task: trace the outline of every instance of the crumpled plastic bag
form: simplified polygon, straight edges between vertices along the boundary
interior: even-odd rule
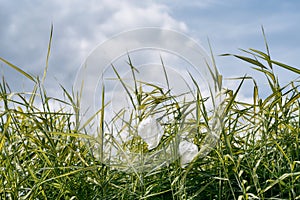
[[[185,141],[186,140],[182,141],[181,141],[179,145],[179,151],[181,167],[184,167],[194,159],[198,152],[198,148],[197,145],[196,145],[191,142]]]
[[[156,119],[150,116],[146,118],[141,121],[138,127],[138,135],[146,142],[148,146],[148,150],[151,150],[157,147],[164,132],[162,127]]]

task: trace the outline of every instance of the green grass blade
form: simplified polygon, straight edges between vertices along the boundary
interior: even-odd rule
[[[272,63],[278,66],[293,72],[299,74],[300,74],[300,69],[298,68],[292,67],[290,66],[277,61],[271,60]]]
[[[42,79],[42,82],[41,82],[43,86],[46,77],[49,65],[49,60],[50,56],[51,48],[53,33],[53,24],[51,24],[50,36],[48,46],[46,59],[46,63]]]
[[[20,73],[32,81],[36,83],[36,79],[32,76],[27,73],[20,68],[14,65],[8,61],[0,57],[0,60],[6,64]]]

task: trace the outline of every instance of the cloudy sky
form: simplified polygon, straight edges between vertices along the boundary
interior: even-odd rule
[[[175,30],[187,34],[209,51],[209,46],[207,40],[209,38],[217,63],[218,69],[225,78],[238,77],[246,75],[254,76],[261,81],[264,77],[251,70],[248,65],[232,57],[223,57],[217,56],[224,53],[239,53],[238,48],[248,49],[253,48],[264,50],[264,43],[261,28],[262,24],[265,30],[273,58],[295,67],[300,67],[299,53],[300,49],[299,23],[300,19],[300,1],[286,0],[229,0],[225,1],[215,0],[192,0],[188,1],[170,0],[162,0],[158,1],[150,0],[141,1],[137,0],[63,0],[25,0],[21,1],[11,0],[0,0],[0,56],[31,74],[41,76],[44,70],[51,23],[54,27],[49,70],[46,84],[49,94],[57,97],[58,85],[62,83],[70,92],[77,72],[85,59],[96,46],[118,33],[137,28],[146,27],[160,27]],[[13,90],[27,90],[31,87],[31,83],[16,72],[8,68],[5,64],[1,62],[0,67],[1,73],[7,80]],[[286,83],[297,77],[295,74],[276,68],[281,82]],[[233,81],[225,81],[225,86],[235,88],[238,83]],[[244,98],[250,97],[252,90],[243,89]],[[265,92],[264,82],[262,81],[261,92]]]

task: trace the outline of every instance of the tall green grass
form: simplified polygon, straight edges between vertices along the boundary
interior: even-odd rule
[[[43,85],[48,65],[42,79],[29,75],[20,68],[1,58],[5,65],[14,68],[36,84],[32,91],[27,93],[10,91],[9,86],[4,76],[0,85],[0,199],[174,199],[178,200],[187,199],[300,199],[300,138],[300,108],[299,79],[291,81],[288,85],[281,86],[273,69],[278,66],[294,73],[300,74],[300,69],[272,60],[266,42],[266,53],[255,49],[243,50],[242,55],[231,55],[252,65],[253,69],[265,75],[271,91],[264,99],[260,98],[259,87],[253,77],[241,77],[238,88],[225,88],[224,117],[220,140],[208,156],[197,158],[183,169],[177,161],[151,171],[122,171],[103,163],[96,156],[92,146],[99,141],[85,133],[84,129],[80,128],[78,109],[79,101],[76,96],[62,88],[66,98],[58,99],[48,96]],[[253,81],[253,102],[241,102],[237,98],[244,81]],[[54,110],[50,106],[54,100],[60,103],[62,109]],[[155,94],[146,104],[155,106]],[[187,105],[181,104],[176,111],[184,111]],[[209,115],[203,107],[199,106],[202,110],[200,114]],[[169,129],[175,129],[177,124],[169,124]],[[46,61],[49,59],[51,38]],[[183,120],[182,116],[176,115],[178,121]],[[203,116],[208,122],[212,119],[207,116]],[[167,95],[157,90],[152,90],[162,95]],[[202,105],[202,99],[198,98],[198,104]],[[193,139],[198,140],[199,135],[195,134]],[[100,110],[99,115],[104,112]]]

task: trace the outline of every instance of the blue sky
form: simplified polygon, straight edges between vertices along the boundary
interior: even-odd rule
[[[63,85],[70,91],[74,82],[77,71],[84,60],[96,46],[117,33],[140,27],[159,27],[172,29],[187,34],[204,46],[209,52],[209,46],[207,40],[209,38],[217,63],[218,69],[225,78],[239,77],[247,74],[255,77],[261,85],[261,93],[266,93],[266,87],[263,76],[256,73],[246,64],[232,57],[223,57],[217,56],[224,53],[239,53],[238,48],[248,49],[253,48],[264,50],[264,43],[261,28],[262,24],[265,30],[273,58],[295,67],[299,69],[300,63],[299,57],[300,47],[299,25],[300,17],[300,1],[290,0],[229,0],[225,1],[215,0],[201,0],[181,1],[177,0],[143,1],[91,0],[87,1],[79,0],[69,0],[63,1],[57,0],[49,1],[28,0],[20,1],[0,0],[0,57],[6,59],[31,74],[42,76],[45,62],[51,22],[54,26],[54,31],[49,70],[46,85],[49,94],[53,96],[59,96],[62,92],[57,93],[59,84]],[[5,64],[1,62],[0,67],[1,74],[5,77],[13,90],[29,90],[32,84],[16,72],[8,68]],[[284,84],[296,78],[296,74],[276,68],[280,81]],[[251,97],[252,89],[249,90],[247,83],[240,97],[246,99]],[[225,81],[225,86],[233,90],[238,85],[238,81]]]

